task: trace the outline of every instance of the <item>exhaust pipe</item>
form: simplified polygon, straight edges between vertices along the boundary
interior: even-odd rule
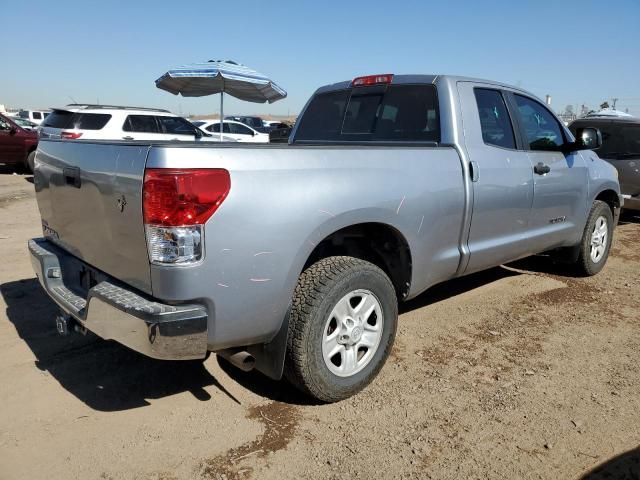
[[[72,323],[71,317],[67,314],[61,312],[57,315],[55,319],[57,332],[62,336],[66,336],[70,334]]]
[[[63,312],[59,312],[55,319],[56,323],[56,329],[58,333],[62,336],[67,336],[73,332],[79,333],[83,335],[87,335],[87,328],[80,324],[68,314]]]
[[[227,349],[216,352],[216,354],[220,356],[236,367],[245,372],[248,372],[254,369],[255,365],[255,358],[251,354],[244,350],[238,349]]]

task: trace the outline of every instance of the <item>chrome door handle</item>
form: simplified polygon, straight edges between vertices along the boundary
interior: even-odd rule
[[[122,139],[127,140],[133,140],[135,139],[131,136],[125,136],[123,137],[122,138]]]

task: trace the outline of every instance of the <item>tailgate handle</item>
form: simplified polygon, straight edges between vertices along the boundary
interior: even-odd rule
[[[77,167],[64,167],[63,170],[63,175],[65,179],[66,184],[73,186],[76,188],[80,188],[81,184],[80,169]]]

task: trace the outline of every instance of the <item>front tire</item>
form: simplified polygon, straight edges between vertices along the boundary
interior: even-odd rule
[[[607,261],[613,237],[613,216],[610,207],[603,201],[595,200],[590,211],[581,242],[579,246],[579,256],[576,265],[577,273],[583,276],[592,276],[601,271]]]
[[[285,364],[285,377],[297,388],[318,400],[325,402],[336,402],[352,396],[367,386],[377,375],[387,359],[393,344],[397,327],[398,305],[394,287],[387,275],[378,267],[368,262],[351,257],[337,256],[323,259],[312,265],[301,274],[295,290],[289,320],[289,331]]]

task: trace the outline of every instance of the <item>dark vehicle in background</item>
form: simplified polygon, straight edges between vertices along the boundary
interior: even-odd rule
[[[597,151],[598,156],[612,164],[618,171],[621,190],[624,198],[624,209],[640,210],[640,118],[624,117],[590,117],[576,120],[568,127],[574,135],[579,128],[590,127],[600,129],[602,136],[602,145]]]
[[[288,143],[289,137],[293,128],[283,123],[281,127],[273,129],[269,131],[269,143]]]
[[[35,132],[22,127],[11,118],[7,116],[0,114],[0,164],[17,166],[27,168],[31,173],[33,170],[35,152],[38,142],[38,137]]]
[[[277,129],[286,128],[290,128],[290,125],[286,123],[277,121],[266,121],[264,127],[267,131],[268,132],[270,132]]]

